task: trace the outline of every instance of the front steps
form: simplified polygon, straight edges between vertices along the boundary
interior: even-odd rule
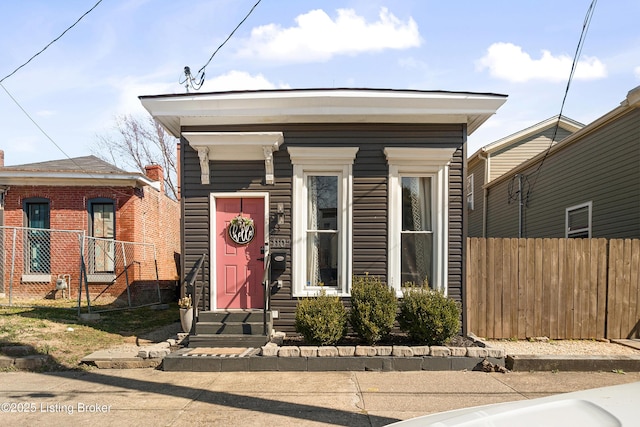
[[[258,348],[266,344],[269,340],[269,334],[272,329],[273,322],[271,312],[267,312],[267,334],[264,333],[264,312],[260,310],[236,310],[222,312],[200,311],[198,315],[198,320],[195,326],[195,335],[189,335],[189,347],[251,347]]]

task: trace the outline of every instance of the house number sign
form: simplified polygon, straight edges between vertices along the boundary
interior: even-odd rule
[[[245,245],[252,241],[255,235],[255,230],[253,220],[249,219],[251,218],[235,217],[230,223],[228,227],[228,234],[232,241],[240,245]]]

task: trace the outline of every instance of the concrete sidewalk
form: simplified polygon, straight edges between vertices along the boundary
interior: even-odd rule
[[[108,426],[196,426],[200,425],[287,426],[333,425],[340,426],[380,426],[396,421],[430,413],[470,406],[525,399],[603,386],[640,381],[640,373],[582,372],[578,373],[524,372],[503,374],[462,371],[454,372],[208,372],[167,372],[146,368],[119,370],[93,370],[86,372],[42,373],[12,372],[0,373],[0,422],[5,426],[39,425],[58,426],[77,424]]]

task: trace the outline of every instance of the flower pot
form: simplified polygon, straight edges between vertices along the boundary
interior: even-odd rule
[[[189,307],[191,308],[181,308],[179,309],[180,313],[180,317],[181,325],[183,332],[188,333],[190,333],[192,327],[193,319],[193,307]]]

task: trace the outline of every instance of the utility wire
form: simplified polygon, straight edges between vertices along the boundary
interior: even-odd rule
[[[203,85],[205,78],[205,69],[210,63],[218,52],[231,38],[239,28],[249,17],[258,5],[260,4],[261,0],[258,0],[249,11],[243,19],[242,19],[228,36],[218,47],[213,53],[205,64],[198,71],[196,75],[195,79],[190,75],[189,67],[185,67],[185,80],[181,81],[180,80],[180,84],[187,83],[187,89],[189,84],[197,90]]]
[[[529,196],[535,186],[540,170],[549,154],[558,132],[559,126],[571,83],[573,79],[580,54],[581,54],[588,29],[596,6],[597,0],[592,0],[584,20],[581,34],[573,60],[571,69],[563,97],[559,114],[549,146],[535,171],[529,175],[535,175],[534,179],[526,195],[526,201],[528,201]]]
[[[19,70],[28,64],[39,55],[45,51],[45,50],[62,37],[70,30],[78,24],[81,20],[98,6],[103,0],[99,0],[92,8],[87,11],[70,26],[66,29],[57,37],[49,43],[43,48],[24,63],[18,67],[12,72],[0,80],[0,84],[5,80],[10,77],[14,74]]]
[[[69,160],[81,171],[91,177],[96,178],[96,175],[92,172],[87,170],[80,165],[63,150],[47,133],[32,117],[22,106],[12,94],[8,91],[4,85],[0,81],[0,86],[7,94],[10,98],[40,131],[59,151],[63,153],[65,157]],[[113,192],[126,196],[130,196],[129,194],[114,188],[113,187]]]
[[[11,99],[20,109],[27,117],[40,131],[47,139],[57,147],[59,151],[60,151],[69,159],[80,168],[75,162],[44,130],[32,117],[13,96],[0,81],[0,86],[6,93]]]

